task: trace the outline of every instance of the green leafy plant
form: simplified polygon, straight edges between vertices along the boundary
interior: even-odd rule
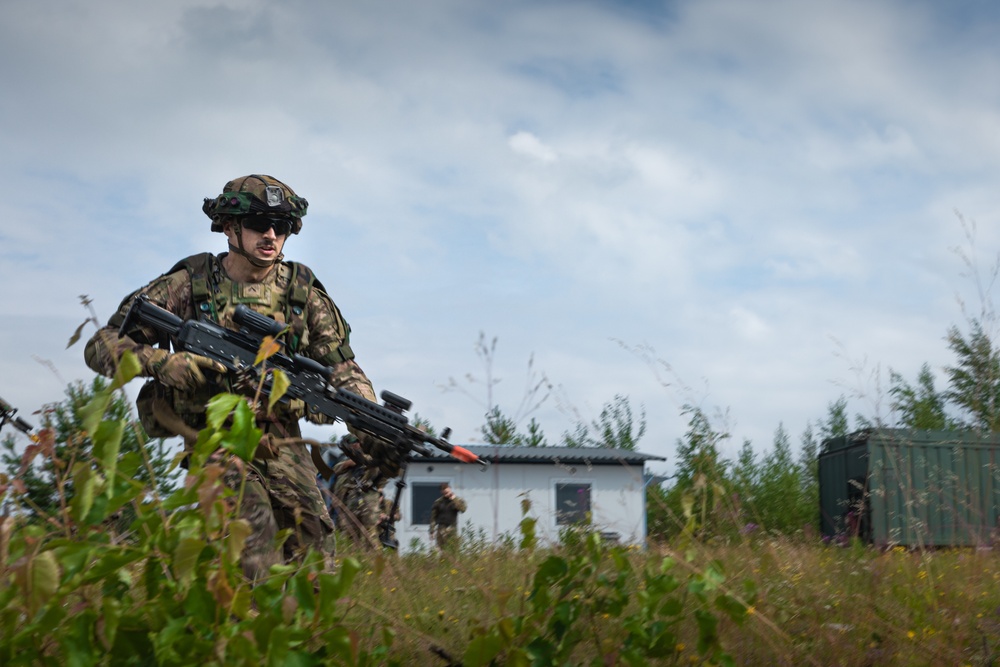
[[[273,567],[269,577],[252,588],[243,577],[238,558],[251,529],[236,511],[240,498],[220,482],[228,454],[237,465],[250,459],[261,436],[245,399],[223,393],[209,405],[208,422],[191,454],[185,484],[160,501],[148,495],[148,486],[135,479],[143,458],[136,452],[120,454],[125,420],[103,418],[115,391],[139,371],[134,358],[127,354],[111,386],[96,393],[85,411],[84,428],[94,447],[71,465],[70,473],[75,493],[45,524],[31,523],[17,515],[0,518],[0,645],[0,664],[108,664],[211,665],[367,664],[378,661],[391,644],[391,631],[371,653],[360,649],[357,632],[342,624],[342,601],[361,566],[356,559],[343,559],[336,573],[325,571],[323,555],[311,552],[298,564]],[[114,512],[128,503],[136,510],[127,539],[113,539],[105,524]]]
[[[516,605],[516,610],[486,627],[475,628],[463,656],[463,664],[472,667],[494,664],[520,665],[539,664],[616,664],[643,665],[652,660],[677,662],[685,650],[680,638],[684,626],[694,624],[697,638],[696,650],[703,661],[712,664],[735,664],[722,645],[717,631],[720,613],[740,625],[747,616],[749,603],[756,593],[748,582],[743,599],[726,592],[721,563],[713,562],[702,570],[681,567],[672,556],[637,569],[625,548],[606,545],[598,533],[588,532],[570,549],[548,555],[536,568],[527,597]]]

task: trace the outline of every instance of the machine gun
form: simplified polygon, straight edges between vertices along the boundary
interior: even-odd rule
[[[436,437],[410,424],[404,414],[412,405],[410,401],[389,391],[380,392],[385,405],[380,405],[348,390],[331,387],[332,369],[312,359],[296,354],[275,353],[260,364],[253,363],[266,337],[277,337],[284,329],[284,325],[241,304],[235,308],[234,321],[240,328],[238,332],[209,321],[185,320],[150,302],[144,294],[133,301],[119,330],[119,337],[124,336],[138,325],[145,325],[170,338],[175,351],[184,351],[203,356],[221,363],[244,386],[260,387],[262,394],[269,396],[273,387],[273,375],[263,366],[280,369],[288,379],[289,385],[279,400],[283,402],[293,399],[301,400],[312,414],[320,414],[367,434],[396,448],[404,462],[411,452],[429,456],[428,444],[462,461],[486,467],[487,463],[468,450],[446,442],[451,429],[447,429],[442,437]]]
[[[0,398],[0,430],[5,425],[9,423],[26,435],[30,435],[34,429],[32,425],[20,417],[15,416],[18,410]]]

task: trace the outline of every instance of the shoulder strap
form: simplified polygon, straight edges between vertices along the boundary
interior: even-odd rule
[[[192,305],[200,315],[200,317],[217,321],[218,317],[214,301],[214,282],[213,277],[216,273],[218,260],[214,254],[207,252],[190,256],[181,260],[170,269],[169,274],[184,269],[189,273],[192,295]]]
[[[292,273],[285,296],[284,313],[286,322],[290,329],[287,343],[290,350],[294,353],[300,344],[306,327],[306,311],[313,286],[322,288],[311,270],[303,264],[289,261],[284,263],[290,268]]]

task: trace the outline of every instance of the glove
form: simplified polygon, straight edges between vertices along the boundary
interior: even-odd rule
[[[403,451],[370,435],[362,433],[359,437],[361,448],[372,460],[378,475],[384,480],[394,479],[399,474],[406,455]]]
[[[156,350],[147,362],[145,369],[147,374],[153,377],[165,385],[182,392],[188,393],[207,384],[207,380],[204,374],[204,370],[225,373],[227,369],[220,363],[203,356],[186,352],[170,353],[165,350]]]

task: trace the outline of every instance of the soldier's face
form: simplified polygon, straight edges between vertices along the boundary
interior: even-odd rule
[[[256,258],[265,261],[274,261],[281,252],[285,241],[287,237],[276,233],[274,226],[268,227],[263,233],[241,225],[242,237],[244,250]],[[226,224],[223,231],[229,238],[231,244],[238,247],[239,245],[235,229],[232,224]]]

